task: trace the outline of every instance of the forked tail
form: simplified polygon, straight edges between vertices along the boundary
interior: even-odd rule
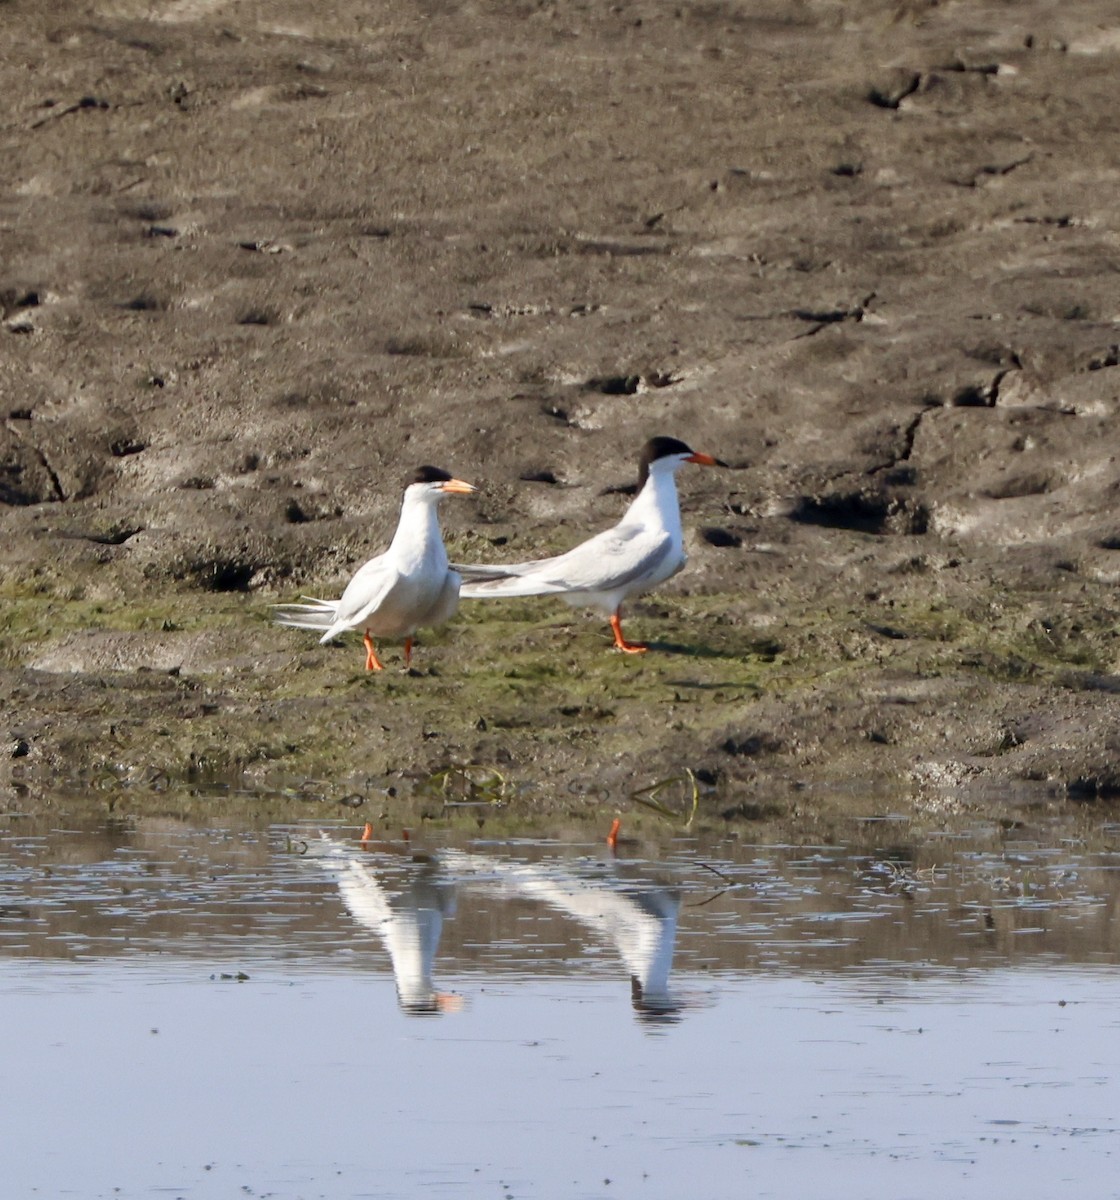
[[[281,604],[273,605],[275,622],[284,626],[317,631],[321,633],[329,629],[335,623],[338,601],[327,601],[309,597],[303,597],[304,603]]]

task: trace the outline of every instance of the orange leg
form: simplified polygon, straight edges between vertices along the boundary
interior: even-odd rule
[[[627,653],[641,653],[646,652],[648,648],[645,644],[637,643],[630,643],[625,640],[622,630],[620,617],[617,612],[610,617],[610,623],[614,636],[616,648]]]
[[[618,837],[621,826],[621,819],[616,817],[613,821],[611,828],[607,837],[606,842],[613,854],[617,852]]]
[[[383,666],[377,656],[375,647],[368,631],[364,631],[363,640],[366,649],[367,655],[365,667],[367,671],[382,670]]]
[[[411,657],[413,645],[413,641],[412,637],[407,637],[405,641],[404,650],[404,660],[406,669],[410,668]]]

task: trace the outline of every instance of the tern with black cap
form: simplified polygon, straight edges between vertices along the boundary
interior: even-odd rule
[[[461,577],[449,564],[438,520],[438,504],[445,495],[468,495],[477,489],[434,466],[419,467],[406,486],[397,528],[388,550],[362,565],[337,601],[304,597],[304,603],[276,605],[276,621],[282,625],[321,632],[320,643],[327,642],[350,630],[362,631],[368,670],[382,670],[373,639],[404,637],[405,666],[410,664],[414,633],[420,628],[436,626],[448,620],[458,609]]]
[[[641,654],[649,647],[625,640],[621,625],[621,607],[628,598],[649,591],[681,570],[686,561],[675,475],[685,465],[727,466],[710,455],[697,452],[679,439],[661,436],[648,440],[640,455],[638,491],[620,523],[557,557],[505,565],[452,565],[463,576],[462,597],[472,599],[556,595],[572,605],[590,607],[608,617],[618,651]]]

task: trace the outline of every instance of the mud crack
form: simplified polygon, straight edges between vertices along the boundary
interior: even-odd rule
[[[30,129],[37,129],[50,122],[81,111],[93,109],[103,111],[107,111],[111,106],[108,101],[88,94],[74,103],[58,109],[52,108],[48,114],[30,125]]]
[[[891,85],[884,87],[872,86],[867,93],[867,100],[877,107],[889,110],[897,110],[905,99],[918,91],[923,81],[923,74],[919,72],[907,72]]]
[[[55,499],[59,502],[66,502],[67,496],[59,477],[46,455],[40,448],[34,447],[34,452],[50,481],[55,493]]]
[[[970,384],[958,390],[949,401],[949,407],[994,407],[998,404],[1000,387],[1004,379],[1015,370],[1013,366],[996,373],[987,384]]]
[[[795,339],[813,336],[828,326],[846,321],[861,322],[875,297],[875,293],[870,293],[861,301],[847,307],[821,310],[817,309],[797,308],[788,311],[785,315],[810,323],[813,327],[798,335]]]

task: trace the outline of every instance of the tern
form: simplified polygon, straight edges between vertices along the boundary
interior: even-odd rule
[[[450,567],[438,520],[437,505],[445,495],[468,495],[477,489],[437,467],[420,466],[405,489],[398,526],[388,550],[360,567],[337,601],[304,597],[305,603],[276,605],[276,621],[284,626],[322,631],[321,644],[349,630],[361,630],[366,651],[366,671],[382,670],[373,639],[405,636],[405,667],[410,665],[413,635],[418,628],[436,626],[448,620],[457,610],[462,577]]]
[[[609,618],[616,649],[630,654],[646,652],[647,645],[626,641],[621,627],[621,607],[629,597],[649,591],[681,570],[686,563],[675,473],[686,464],[728,466],[710,455],[696,452],[681,440],[662,436],[648,440],[640,455],[638,491],[621,522],[561,555],[545,559],[505,565],[452,565],[465,581],[460,593],[463,598],[475,599],[556,594],[573,606],[592,608]]]

